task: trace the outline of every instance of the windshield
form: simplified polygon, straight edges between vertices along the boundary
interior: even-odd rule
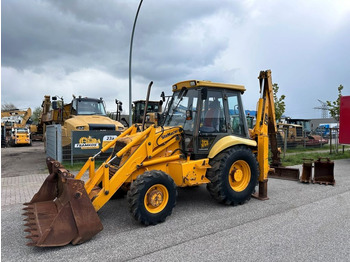
[[[167,126],[182,126],[184,130],[193,130],[194,121],[197,111],[198,91],[194,89],[186,90],[188,89],[174,92],[171,100],[169,106],[168,113],[165,120],[164,125]],[[192,117],[186,119],[186,110],[192,110]]]
[[[24,128],[18,128],[17,131],[17,133],[28,133],[28,129]]]
[[[76,110],[76,114],[79,115],[106,115],[105,107],[104,106],[103,101],[99,100],[76,100],[76,103],[73,103],[73,109]]]

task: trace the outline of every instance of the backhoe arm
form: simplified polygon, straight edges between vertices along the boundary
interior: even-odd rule
[[[268,174],[270,167],[268,161],[268,155],[269,141],[270,139],[271,150],[272,152],[273,166],[280,166],[280,161],[279,152],[277,146],[277,142],[276,135],[277,131],[275,115],[275,109],[273,95],[273,91],[271,73],[271,69],[266,71],[260,71],[259,77],[258,77],[260,85],[260,92],[261,96],[258,102],[257,119],[255,126],[253,130],[253,137],[257,140],[258,146],[257,153],[258,151],[257,157],[259,164],[260,169],[259,182],[259,191],[267,192],[267,180]]]

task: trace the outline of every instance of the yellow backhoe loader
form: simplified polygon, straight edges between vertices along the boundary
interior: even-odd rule
[[[268,143],[270,134],[275,166],[279,164],[276,143],[276,129],[271,74],[269,70],[260,72],[259,76],[261,97],[258,104],[257,122],[250,138],[246,119],[242,105],[241,96],[245,90],[244,86],[193,80],[180,82],[172,86],[173,94],[162,126],[157,127],[153,125],[144,130],[142,125],[133,125],[102,149],[100,154],[114,146],[113,153],[101,166],[95,169],[95,156],[90,158],[75,177],[58,162],[49,158],[47,162],[50,174],[38,192],[29,203],[25,204],[28,238],[32,240],[29,245],[44,247],[49,246],[62,246],[70,243],[79,244],[91,238],[103,228],[97,213],[119,190],[127,190],[127,198],[131,214],[139,222],[146,225],[154,225],[164,221],[170,215],[176,203],[177,187],[187,187],[205,184],[211,196],[219,202],[228,205],[238,205],[247,202],[255,191],[255,188],[259,181],[259,192],[256,196],[261,199],[267,199],[267,179],[270,168],[268,162]],[[82,180],[84,173],[89,173],[86,183]]]

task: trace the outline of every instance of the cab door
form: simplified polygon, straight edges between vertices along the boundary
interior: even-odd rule
[[[244,110],[241,99],[241,95],[239,91],[230,90],[226,90],[225,93],[225,100],[226,104],[228,119],[227,129],[229,134],[241,137],[248,138],[249,134],[248,131],[247,122]]]
[[[201,95],[198,118],[198,132],[196,148],[196,158],[206,157],[208,154],[212,146],[221,138],[228,135],[227,122],[225,111],[226,111],[225,99],[224,94],[222,89],[207,89],[206,91],[202,91]]]

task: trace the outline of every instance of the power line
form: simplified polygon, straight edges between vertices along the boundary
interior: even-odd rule
[[[322,118],[328,118],[328,111],[329,111],[327,103],[322,101],[318,99],[319,103],[320,101],[321,106],[312,108],[314,109],[321,110]]]

